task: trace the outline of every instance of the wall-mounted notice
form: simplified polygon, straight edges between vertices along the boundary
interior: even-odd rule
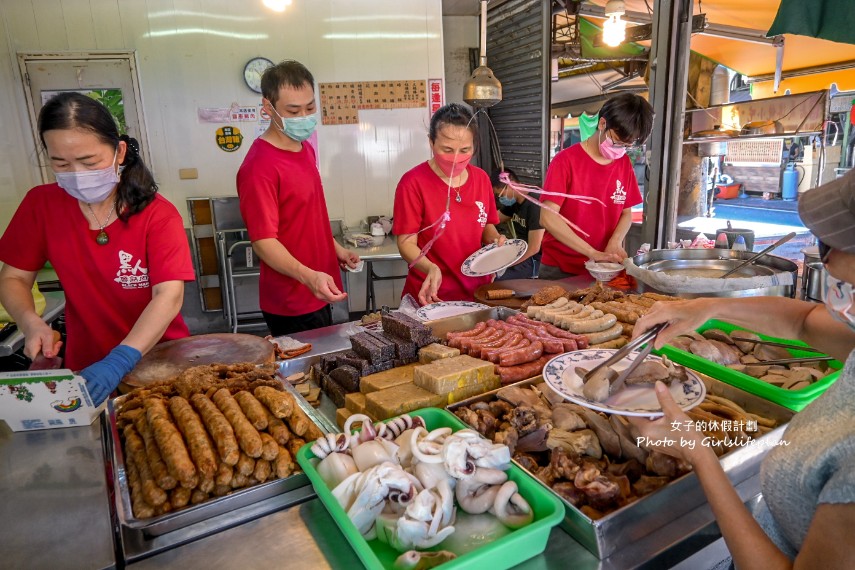
[[[417,108],[427,106],[427,97],[426,82],[422,80],[390,80],[384,81],[349,82],[345,83],[320,83],[322,125],[358,124],[358,109],[388,109]]]

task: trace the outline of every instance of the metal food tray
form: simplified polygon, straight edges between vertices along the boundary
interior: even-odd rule
[[[484,322],[491,319],[504,320],[520,311],[498,306],[426,322],[424,324],[430,327],[435,337],[443,339],[447,333],[472,329],[478,322]],[[311,407],[284,378],[295,373],[303,373],[308,374],[312,366],[321,360],[321,356],[341,353],[351,349],[349,347],[343,350],[314,354],[309,353],[305,355],[277,362],[278,372],[282,377],[287,389],[302,400],[306,406]],[[313,411],[319,419],[316,421],[324,421],[327,431],[334,433],[340,431],[336,423],[336,407],[329,396],[322,392],[320,398],[320,405]]]
[[[598,558],[603,559],[645,537],[705,503],[706,498],[695,473],[688,473],[670,482],[666,485],[628,505],[618,509],[598,520],[593,520],[556,493],[565,505],[565,517],[560,526]],[[703,374],[699,374],[707,386],[707,393],[728,398],[748,411],[776,420],[780,424],[777,428],[757,439],[761,443],[736,449],[719,458],[725,473],[735,486],[760,472],[760,462],[769,450],[781,441],[786,425],[795,413],[790,410]],[[501,388],[454,404],[446,408],[452,412],[460,407],[470,405],[476,402],[493,400]],[[537,377],[515,384],[515,386],[527,386],[543,382],[542,377]],[[704,523],[714,522],[713,514],[709,512]],[[691,534],[692,529],[686,528],[682,539]]]
[[[118,521],[123,527],[140,532],[146,537],[157,537],[279,495],[285,494],[311,484],[303,472],[296,473],[284,479],[277,479],[241,489],[223,497],[212,498],[200,504],[189,506],[178,511],[144,519],[136,518],[133,513],[122,447],[116,423],[116,407],[122,404],[128,396],[121,396],[108,402],[107,415],[108,423],[105,440],[106,452],[112,463],[112,484]],[[329,424],[289,385],[285,389],[294,395],[298,404],[314,424],[324,433],[330,433]],[[235,520],[235,525],[243,521]]]

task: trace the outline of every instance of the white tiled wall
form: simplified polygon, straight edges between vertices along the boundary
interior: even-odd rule
[[[186,217],[185,197],[235,195],[234,176],[255,134],[255,123],[238,123],[246,138],[241,150],[225,153],[215,145],[214,132],[220,125],[197,122],[197,108],[259,104],[261,99],[243,84],[243,64],[256,55],[276,61],[292,57],[306,64],[318,82],[444,78],[442,0],[294,0],[284,13],[273,13],[258,0],[0,0],[0,232],[28,189],[39,182],[36,147],[32,138],[16,52],[125,50],[137,52],[144,114],[152,156],[151,164],[164,196],[172,201]],[[391,214],[395,186],[402,173],[429,156],[427,141],[428,110],[421,109],[361,111],[359,125],[319,127],[320,164],[330,215],[353,227],[369,215]],[[397,302],[401,282],[378,284],[378,298],[383,303]],[[198,180],[179,180],[179,168],[197,168]],[[364,282],[353,282],[353,297],[363,300]],[[403,272],[398,266],[389,273]],[[350,308],[361,308],[361,300]]]

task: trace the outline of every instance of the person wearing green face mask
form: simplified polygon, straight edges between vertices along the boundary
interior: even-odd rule
[[[332,325],[331,304],[345,299],[339,268],[358,266],[359,256],[336,243],[332,235],[315,151],[307,141],[315,131],[317,120],[313,75],[298,61],[287,60],[267,69],[261,79],[264,110],[272,117],[268,130],[253,143],[237,174],[237,187],[241,211],[255,252],[261,260],[259,295],[261,309],[272,335],[277,336]]]

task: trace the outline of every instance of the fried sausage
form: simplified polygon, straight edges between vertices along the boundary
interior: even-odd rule
[[[263,430],[267,428],[268,424],[267,417],[264,406],[258,400],[254,395],[246,391],[240,391],[233,396],[240,406],[250,423],[258,430]]]
[[[191,494],[190,503],[194,505],[199,504],[207,500],[208,494],[203,492],[198,489],[194,489]]]
[[[271,472],[271,465],[270,461],[263,459],[258,459],[256,462],[254,471],[253,472],[253,477],[259,482],[266,481],[269,476]],[[278,446],[277,448],[277,456],[278,454]]]
[[[523,380],[534,377],[540,374],[546,363],[552,358],[549,354],[531,362],[519,365],[506,367],[500,366],[496,366],[496,372],[500,377],[503,385]]]
[[[164,461],[171,475],[177,479],[183,487],[192,489],[198,485],[198,474],[179,431],[170,418],[165,402],[159,398],[147,398],[145,402],[147,420]]]
[[[268,408],[275,417],[282,419],[290,417],[292,411],[293,399],[288,397],[286,393],[267,386],[258,386],[253,392],[256,398]]]
[[[137,414],[133,421],[138,433],[142,438],[144,443],[149,466],[153,477],[160,488],[167,491],[176,487],[178,483],[174,476],[170,475],[152,435],[145,415],[144,410],[138,410],[142,413]]]
[[[255,460],[251,458],[244,453],[240,453],[240,458],[234,468],[234,472],[233,477],[238,475],[242,475],[245,477],[249,475],[253,472],[255,464]]]
[[[220,497],[228,495],[232,490],[231,484],[226,486],[222,485],[217,485],[214,490],[212,494],[215,497]]]
[[[234,471],[232,467],[224,462],[220,462],[215,479],[216,485],[229,485],[233,476]]]
[[[618,338],[601,343],[595,344],[590,346],[590,348],[597,349],[609,349],[620,348],[624,346],[628,343],[628,339],[623,336],[618,337]]]
[[[277,418],[270,413],[269,410],[265,410],[268,416],[268,426],[267,431],[279,445],[285,445],[290,437],[291,433],[289,428],[281,419]]]
[[[528,346],[501,353],[499,357],[499,363],[500,367],[506,367],[513,366],[537,360],[543,355],[543,344],[539,341],[534,341]]]
[[[240,473],[236,473],[232,479],[232,480],[230,485],[232,489],[244,488],[243,487],[247,486],[247,476]]]
[[[132,458],[128,457],[126,461],[126,468],[128,480],[128,485],[130,490],[132,507],[134,516],[139,519],[152,517],[156,514],[154,508],[145,501],[142,495],[141,486],[139,479],[139,475],[135,463]]]
[[[173,509],[178,509],[187,506],[189,503],[194,490],[188,489],[184,487],[178,487],[170,492],[169,500]]]
[[[278,444],[272,436],[265,432],[260,433],[263,444],[262,459],[269,461],[274,460],[278,454]]]
[[[236,464],[240,454],[240,450],[232,426],[208,396],[201,394],[196,394],[191,397],[191,402],[199,413],[208,431],[213,438],[221,460],[227,464],[232,466]]]
[[[144,443],[133,425],[129,424],[124,428],[125,447],[127,454],[134,462],[138,475],[143,498],[151,506],[156,507],[167,501],[168,497],[165,491],[158,487],[152,475],[146,456]]]
[[[261,457],[263,446],[259,433],[251,424],[237,402],[227,388],[221,388],[214,395],[214,402],[232,426],[239,446],[244,453],[253,458]],[[258,387],[257,392],[266,387]]]
[[[209,493],[213,491],[216,485],[213,477],[209,478],[202,478],[199,483],[198,489],[204,492]]]
[[[273,470],[278,478],[285,478],[291,475],[295,467],[290,452],[281,445],[278,450],[278,455],[272,464]]]
[[[289,441],[286,447],[292,456],[296,457],[297,453],[302,446],[306,444],[306,440],[298,437],[292,437]]]
[[[218,461],[208,434],[201,420],[185,398],[178,396],[170,398],[169,408],[175,421],[185,440],[191,456],[201,477],[205,479],[212,479],[217,471]]]

